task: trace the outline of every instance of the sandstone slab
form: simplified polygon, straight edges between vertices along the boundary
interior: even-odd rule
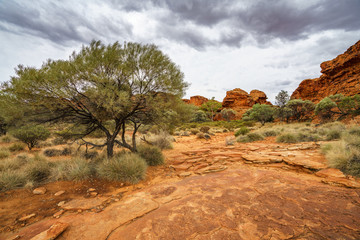
[[[67,223],[58,222],[54,224],[49,228],[49,229],[31,238],[31,240],[51,240],[55,239],[62,233],[67,229],[68,225]]]
[[[108,199],[106,198],[102,198],[98,197],[100,198],[95,198],[79,199],[75,199],[68,202],[60,206],[64,209],[67,210],[88,210],[92,208],[96,207],[100,205]]]

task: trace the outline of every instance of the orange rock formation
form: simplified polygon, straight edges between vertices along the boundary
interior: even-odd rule
[[[200,106],[204,103],[205,103],[210,100],[202,96],[196,95],[198,96],[193,96],[189,98],[191,99],[183,99],[184,102],[188,104],[192,104],[196,106]]]
[[[348,96],[352,96],[356,94],[360,94],[360,41],[352,46],[344,53],[329,61],[324,62],[320,65],[322,74],[319,78],[303,80],[297,89],[292,93],[291,99],[296,99],[300,98],[304,100],[310,100],[316,103],[327,96],[341,93],[342,94]]]

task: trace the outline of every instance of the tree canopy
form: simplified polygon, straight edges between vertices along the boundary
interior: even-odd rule
[[[188,85],[183,79],[184,77],[178,66],[174,63],[154,45],[144,45],[136,43],[126,43],[122,45],[117,42],[106,46],[99,41],[92,41],[89,46],[83,46],[80,52],[75,52],[66,60],[48,60],[38,69],[31,67],[18,66],[15,76],[8,82],[3,85],[1,96],[6,103],[6,108],[11,109],[15,106],[20,106],[24,109],[25,115],[30,120],[38,122],[61,121],[71,123],[75,126],[86,126],[85,130],[77,134],[80,139],[97,130],[103,131],[106,136],[106,141],[102,144],[87,143],[94,146],[107,146],[107,153],[110,158],[113,154],[113,148],[115,143],[132,151],[136,151],[135,135],[140,125],[162,121],[172,115],[176,114],[176,106]],[[133,129],[132,140],[129,144],[125,137],[125,131],[128,124],[132,125]],[[120,133],[121,139],[116,138]]]

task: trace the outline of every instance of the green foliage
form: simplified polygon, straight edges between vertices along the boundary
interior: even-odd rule
[[[315,110],[315,114],[319,116],[322,120],[323,121],[331,120],[334,114],[336,114],[331,110],[336,107],[337,107],[336,103],[332,101],[329,97],[326,97],[323,99],[316,105]]]
[[[149,166],[153,166],[162,165],[164,164],[164,157],[159,147],[153,146],[142,144],[143,145],[139,145],[137,149],[138,150],[138,154],[144,159]]]
[[[221,113],[222,117],[227,121],[229,122],[230,120],[234,119],[236,115],[236,111],[232,110],[234,109],[229,109],[223,108],[225,109],[222,109],[220,113]]]
[[[205,112],[212,121],[214,117],[216,112],[222,107],[222,104],[219,102],[215,100],[209,100],[200,106],[200,109]]]
[[[84,46],[79,53],[74,52],[68,60],[49,60],[39,69],[19,65],[16,71],[16,76],[11,78],[11,81],[4,84],[0,102],[9,110],[19,109],[27,114],[18,114],[23,118],[30,115],[31,120],[42,122],[59,120],[81,126],[85,129],[75,137],[82,138],[100,129],[106,136],[106,142],[102,145],[107,147],[107,156],[112,157],[114,143],[136,152],[136,142],[127,142],[125,137],[117,138],[118,134],[123,136],[127,126],[132,124],[134,137],[141,124],[164,124],[169,121],[172,123],[186,116],[188,106],[179,104],[188,84],[183,81],[184,76],[177,65],[173,62],[154,45],[144,45],[136,43],[126,43],[122,45],[117,42],[106,46],[99,41],[94,41],[88,46]],[[107,126],[109,122],[111,127]]]
[[[261,104],[257,104],[253,105],[252,109],[250,109],[245,113],[243,118],[258,121],[263,125],[267,122],[269,122],[273,121],[274,114],[275,112],[273,107],[269,105]]]
[[[10,136],[6,135],[7,136],[3,136],[1,140],[2,140],[2,142],[6,143],[10,143],[12,139],[11,138]]]
[[[67,181],[68,180],[74,180],[79,181],[89,179],[92,175],[93,171],[88,161],[84,158],[78,157],[76,157],[70,160],[66,166]]]
[[[24,144],[20,143],[13,143],[9,148],[10,151],[13,152],[21,151],[25,149],[25,148]]]
[[[43,153],[44,155],[48,157],[61,156],[70,155],[72,151],[71,150],[71,149],[67,147],[63,149],[57,149],[49,148],[44,150]]]
[[[261,134],[257,133],[248,133],[248,134],[243,136],[239,136],[237,139],[237,142],[241,142],[245,143],[247,142],[251,142],[263,140],[264,138]]]
[[[195,111],[191,120],[191,122],[204,122],[208,120],[208,118],[205,112],[201,110],[196,110],[198,111]]]
[[[294,114],[292,109],[289,107],[285,105],[286,106],[280,107],[282,108],[277,108],[275,112],[276,117],[278,117],[281,121],[285,121],[286,119],[286,122],[289,122],[290,119],[293,115]]]
[[[127,182],[134,184],[145,178],[146,171],[147,167],[146,161],[136,154],[124,154],[120,156],[114,156],[114,158],[103,161],[98,167],[98,174],[103,178],[110,180],[120,181]]]
[[[275,104],[281,108],[285,107],[285,106],[290,99],[290,97],[287,91],[281,90],[275,98]]]
[[[27,125],[29,126],[24,126],[14,130],[11,132],[14,137],[27,144],[27,145],[30,151],[40,140],[45,140],[50,136],[50,132],[47,129],[40,125],[34,125],[36,126]]]
[[[302,121],[309,119],[309,116],[311,113],[315,108],[315,104],[308,100],[294,99],[292,100],[290,100],[286,105],[292,112],[292,117],[296,118],[295,119],[295,120]]]
[[[248,128],[244,126],[245,127],[242,127],[238,130],[236,131],[234,135],[236,136],[234,137],[237,137],[241,135],[245,135],[250,132],[250,128],[249,130]]]

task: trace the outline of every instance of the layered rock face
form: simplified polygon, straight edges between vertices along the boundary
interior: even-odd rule
[[[294,92],[291,97],[291,99],[296,99],[300,98],[304,100],[310,100],[316,103],[328,96],[340,93],[347,96],[352,96],[360,93],[360,41],[352,46],[344,53],[329,61],[324,62],[320,65],[322,74],[319,78],[313,79],[308,79],[301,82],[299,86]]]
[[[193,96],[189,98],[191,99],[183,99],[184,102],[188,104],[192,104],[196,106],[200,106],[210,100],[202,96],[196,95],[198,96]]]
[[[236,119],[241,119],[242,115],[249,109],[254,105],[258,103],[261,104],[266,104],[271,105],[271,103],[267,101],[267,97],[265,93],[261,91],[257,90],[252,90],[249,95],[246,91],[245,91],[239,88],[237,88],[230,91],[227,91],[226,96],[223,101],[222,103],[222,107],[225,108],[230,108],[236,111],[237,112]]]

